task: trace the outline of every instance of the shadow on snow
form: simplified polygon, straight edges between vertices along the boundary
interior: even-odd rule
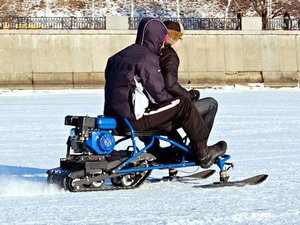
[[[16,178],[21,178],[28,181],[39,182],[43,182],[43,184],[46,180],[47,175],[46,174],[47,169],[36,168],[28,167],[15,166],[5,165],[0,165],[0,177],[3,176],[10,176]]]

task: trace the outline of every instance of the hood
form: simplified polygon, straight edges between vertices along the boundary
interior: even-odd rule
[[[152,52],[157,55],[159,55],[165,36],[168,32],[166,27],[163,23],[163,22],[158,19],[147,17],[148,18],[143,18],[139,24],[136,41],[135,43],[139,45],[145,46]]]

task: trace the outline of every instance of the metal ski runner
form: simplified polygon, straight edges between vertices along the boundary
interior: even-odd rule
[[[229,181],[229,175],[228,177],[227,172],[230,168],[234,168],[232,163],[227,163],[227,159],[228,161],[230,159],[230,155],[224,155],[223,157],[219,157],[216,161],[215,164],[217,164],[220,169],[220,181],[209,184],[201,185],[196,185],[193,187],[198,188],[211,188],[226,187],[230,187],[234,186],[237,187],[241,187],[247,185],[256,185],[261,183],[267,179],[268,175],[266,174],[262,174],[251,177],[241,180],[233,181]],[[226,168],[225,164],[226,165],[228,166]]]
[[[233,186],[238,187],[242,187],[246,185],[256,185],[261,183],[267,179],[268,175],[264,174],[260,174],[262,175],[257,175],[246,179],[235,181],[219,182],[215,182],[210,184],[202,185],[196,185],[193,187],[198,188],[211,188],[228,187]]]
[[[215,173],[215,170],[210,169],[189,175],[183,176],[165,176],[161,178],[148,178],[147,181],[152,183],[156,182],[167,181],[177,181],[182,182],[187,181],[191,181],[199,179],[205,179],[209,177]]]

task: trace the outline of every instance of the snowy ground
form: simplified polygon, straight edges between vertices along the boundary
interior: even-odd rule
[[[64,126],[64,116],[69,115],[86,115],[95,116],[101,114],[103,109],[103,90],[26,91],[0,91],[0,126],[0,224],[49,224],[53,225],[72,224],[168,224],[172,225],[193,224],[273,224],[283,225],[300,224],[300,214],[299,188],[300,152],[300,89],[274,89],[258,88],[251,90],[244,88],[227,88],[220,90],[201,90],[202,96],[211,96],[217,99],[220,106],[209,143],[211,144],[221,139],[227,140],[229,146],[228,153],[232,155],[232,160],[236,167],[228,172],[233,180],[263,173],[269,174],[268,180],[259,185],[240,188],[232,187],[220,189],[199,189],[193,188],[194,183],[179,183],[175,182],[144,184],[138,189],[105,192],[71,193],[57,189],[46,183],[46,170],[59,165],[59,158],[65,156],[65,144],[70,127]],[[214,174],[211,178],[197,182],[196,185],[218,181],[218,174]],[[167,171],[154,171],[151,176],[156,177],[167,174]],[[186,168],[184,172],[194,172],[197,168]]]

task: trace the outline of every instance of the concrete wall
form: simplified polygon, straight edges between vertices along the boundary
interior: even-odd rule
[[[183,44],[179,52],[181,60],[180,74],[182,74],[183,82],[190,80],[192,84],[203,86],[234,84],[262,83],[266,86],[298,86],[299,80],[300,56],[300,37],[298,32],[270,31],[228,31],[224,32],[208,31],[192,31],[194,32],[186,31]]]
[[[107,59],[112,55],[135,41],[136,31],[124,30],[118,27],[118,30],[86,31],[23,30],[0,30],[0,88],[19,89],[70,88],[99,88],[104,86],[104,72]],[[250,83],[262,83],[266,86],[299,86],[300,56],[300,37],[298,31],[261,31],[257,25],[255,29],[245,29],[247,25],[253,28],[250,22],[243,24],[243,31],[185,31],[184,40],[179,51],[181,62],[179,74],[181,83],[187,86],[189,82],[193,87],[203,87],[215,85],[238,84],[246,85]]]

